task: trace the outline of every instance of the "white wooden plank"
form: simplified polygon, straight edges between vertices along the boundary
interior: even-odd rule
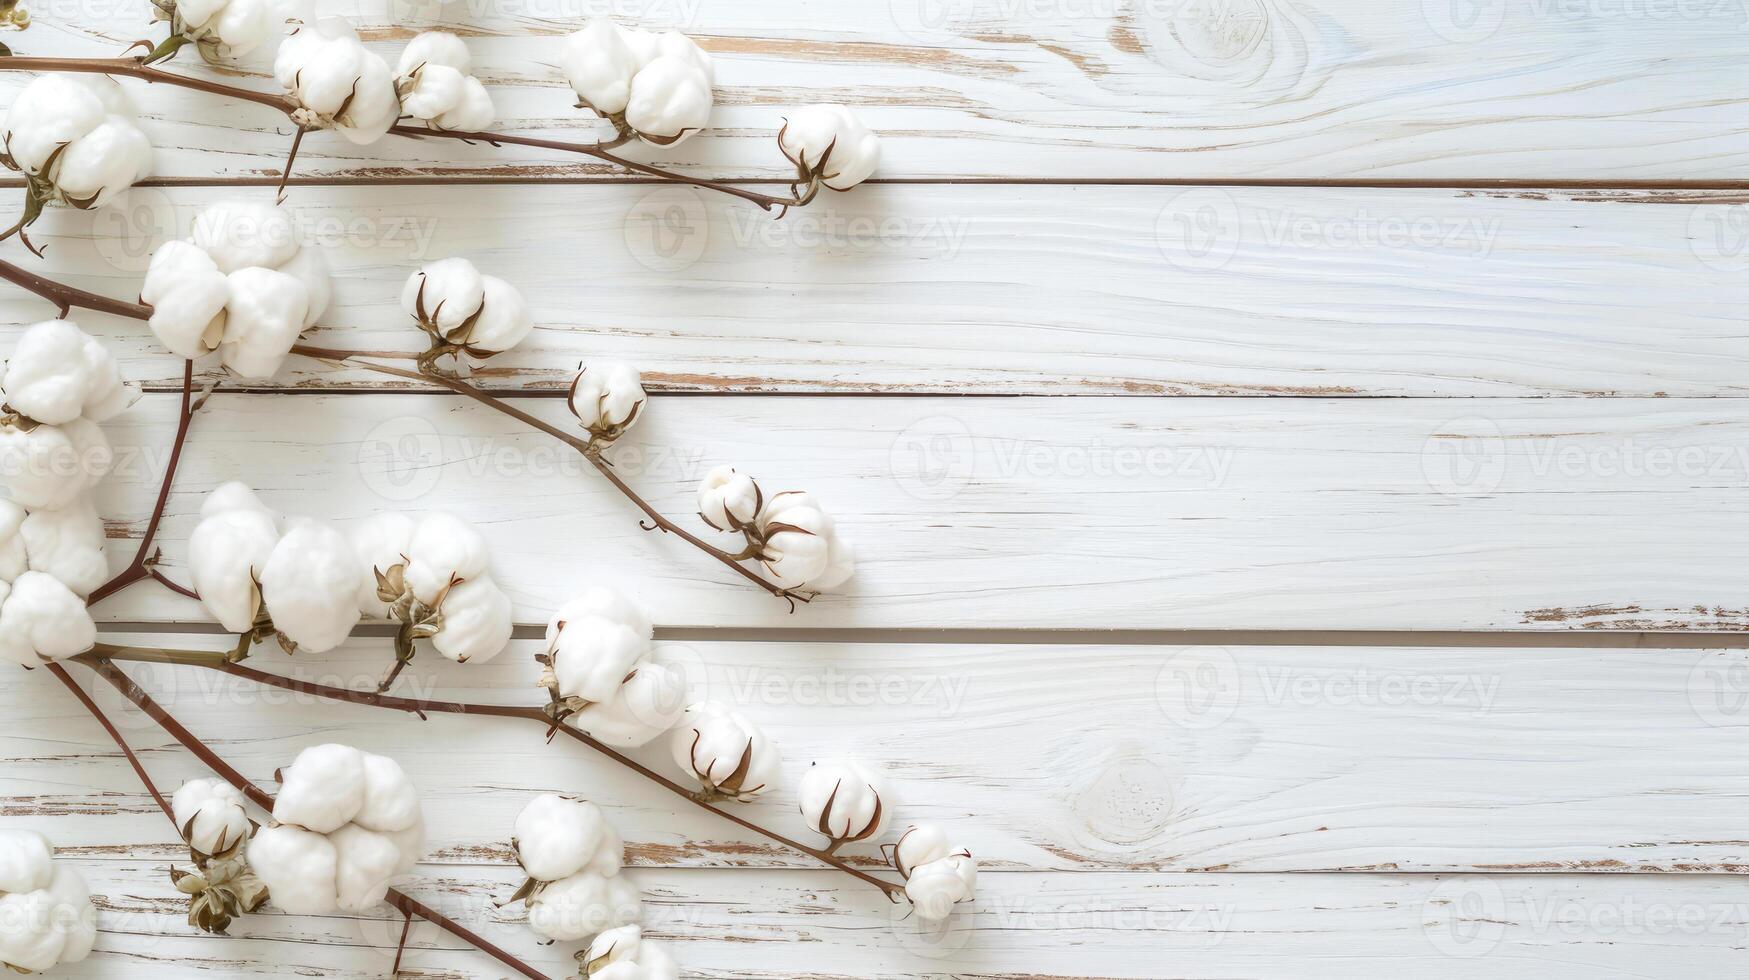
[[[658,397],[614,455],[622,475],[671,516],[692,513],[697,481],[713,464],[734,463],[773,491],[802,488],[821,495],[862,553],[852,585],[794,613],[675,538],[640,531],[635,509],[559,443],[464,398],[428,395],[338,396],[219,393],[196,425],[160,541],[170,562],[178,563],[203,491],[227,479],[248,479],[284,511],[354,519],[384,508],[455,511],[481,524],[495,541],[496,571],[524,622],[541,622],[584,582],[633,582],[659,622],[669,626],[1535,630],[1734,630],[1749,626],[1736,554],[1745,548],[1744,456],[1749,428],[1732,400],[902,399],[730,396]],[[155,493],[176,397],[152,394],[108,428],[124,459],[98,501],[121,538],[140,532]],[[153,586],[107,600],[101,611],[115,621],[201,619],[188,602],[168,602]],[[573,424],[561,399],[521,399],[521,405],[559,424]]]
[[[399,284],[420,262],[461,253],[523,287],[542,327],[522,348],[493,360],[480,380],[499,387],[563,387],[581,359],[612,356],[639,364],[651,386],[668,390],[1438,396],[1744,395],[1749,359],[1740,316],[1749,252],[1749,205],[1734,193],[1489,194],[1445,191],[1228,188],[880,186],[775,220],[725,198],[646,187],[298,187],[291,197],[309,237],[326,245],[338,278],[336,305],[312,342],[351,349],[413,353],[424,339],[399,307]],[[187,233],[193,212],[236,189],[141,189],[127,213],[54,213],[39,226],[49,260],[30,266],[108,296],[133,298],[154,245]],[[79,314],[122,352],[129,375],[156,384],[180,382],[180,368],[135,321]],[[275,383],[306,387],[383,386],[384,377],[294,359]],[[45,317],[48,304],[10,286],[0,290],[0,324]]]
[[[1749,723],[1742,687],[1749,655],[1739,651],[1659,651],[768,643],[661,643],[657,658],[684,671],[693,698],[722,700],[759,722],[786,757],[786,780],[769,798],[738,811],[786,835],[805,837],[793,800],[797,776],[812,760],[850,755],[879,764],[895,780],[895,822],[940,822],[992,870],[1316,872],[1364,869],[1413,872],[1500,871],[1739,872],[1749,868],[1749,851],[1736,828],[1749,764],[1735,748]],[[309,744],[336,740],[396,756],[423,790],[433,863],[512,865],[506,844],[517,812],[538,792],[584,793],[606,808],[636,867],[817,868],[817,864],[690,806],[579,745],[513,720],[438,716],[426,724],[408,715],[323,701],[187,668],[129,664],[127,672],[234,765],[272,790],[272,774]],[[12,734],[0,744],[0,815],[51,822],[59,845],[85,858],[173,858],[175,834],[108,739],[48,675],[15,676],[0,691]],[[401,681],[407,696],[503,704],[538,704],[536,641],[519,641],[494,663],[462,667],[423,654]],[[300,680],[371,689],[390,655],[386,638],[315,656],[261,651],[253,667]],[[197,762],[107,687],[74,668],[167,791],[202,773]],[[663,773],[677,774],[663,742],[633,754]],[[219,638],[166,636],[133,641],[198,648],[223,646]],[[846,850],[851,861],[879,866],[873,844]]]
[[[1733,2],[1464,4],[1307,0],[1129,3],[917,2],[822,5],[815,3],[502,4],[346,0],[322,4],[322,12],[351,15],[391,61],[408,36],[441,25],[468,33],[481,75],[492,85],[503,129],[579,141],[595,133],[554,71],[559,35],[577,28],[586,13],[615,13],[654,27],[679,27],[698,37],[717,58],[719,94],[711,133],[648,158],[711,173],[788,177],[771,139],[786,108],[824,100],[851,102],[887,139],[883,173],[889,177],[1461,178],[1735,179],[1749,154],[1738,69],[1749,49],[1742,6]],[[162,173],[180,176],[276,173],[290,139],[287,124],[274,111],[187,92],[154,92],[148,105]],[[325,135],[304,143],[300,173],[575,176],[593,172],[574,156],[392,140],[364,150]],[[46,7],[13,47],[21,53],[103,57],[150,33],[144,5]],[[257,63],[241,80],[264,90],[272,85]],[[178,71],[206,71],[186,55],[172,64]]]
[[[986,875],[977,908],[940,937],[923,938],[871,889],[840,886],[820,874],[675,871],[632,871],[644,892],[650,933],[668,944],[687,977],[808,980],[994,978],[1312,977],[1388,976],[1545,978],[1551,975],[1682,976],[1726,975],[1741,962],[1749,919],[1737,880],[1726,877],[1535,875],[1479,876],[1333,875]],[[85,862],[101,903],[98,951],[83,964],[57,969],[56,976],[96,979],[142,969],[160,977],[382,977],[389,968],[402,922],[346,917],[289,917],[267,912],[240,920],[229,938],[190,935],[160,863]],[[510,911],[490,907],[514,887],[506,869],[420,869],[408,887],[417,897],[464,921],[554,978],[573,974],[572,945],[539,946]],[[505,975],[489,959],[422,925],[415,927],[403,976],[457,979]]]

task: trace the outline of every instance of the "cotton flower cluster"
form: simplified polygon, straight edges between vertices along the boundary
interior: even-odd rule
[[[173,40],[179,38],[195,44],[202,57],[209,62],[236,59],[250,54],[274,34],[274,11],[270,0],[152,0],[154,20],[169,22]]]
[[[38,322],[24,331],[0,378],[6,414],[0,424],[0,482],[10,499],[0,500],[0,658],[27,666],[80,654],[95,642],[96,630],[83,599],[108,579],[105,530],[90,493],[114,463],[112,450],[97,423],[117,415],[138,397],[137,389],[121,380],[115,361],[103,345],[68,320]]]
[[[719,702],[706,701],[688,706],[672,737],[671,753],[680,769],[698,782],[706,797],[748,802],[769,791],[778,783],[781,769],[781,757],[775,746],[753,722]]]
[[[799,181],[805,185],[817,182],[833,190],[847,191],[869,178],[878,166],[880,158],[880,141],[849,108],[835,104],[823,104],[802,108],[792,113],[778,135],[780,152],[797,167]]]
[[[657,944],[644,938],[640,926],[629,925],[602,933],[593,941],[587,951],[577,956],[584,967],[583,976],[589,980],[679,980],[679,969],[672,957]]]
[[[883,777],[854,761],[814,763],[802,777],[798,794],[798,805],[809,828],[824,837],[834,850],[845,844],[865,841],[883,834],[893,813],[894,799]]]
[[[402,290],[402,307],[431,338],[434,344],[456,347],[481,360],[512,348],[529,335],[535,323],[521,292],[500,277],[482,274],[467,258],[453,257],[426,264],[410,276]]]
[[[288,650],[326,651],[342,644],[363,615],[394,619],[403,624],[396,651],[402,662],[412,658],[412,640],[428,638],[441,654],[459,662],[484,662],[503,650],[511,635],[512,604],[490,576],[487,544],[476,529],[452,515],[434,514],[419,520],[392,511],[378,514],[345,531],[308,518],[285,519],[264,506],[246,485],[234,481],[216,488],[202,505],[202,519],[191,536],[189,564],[195,588],[207,608],[227,630],[242,634],[272,628]]]
[[[745,555],[759,562],[773,582],[791,591],[816,593],[839,586],[854,574],[855,558],[851,545],[837,532],[836,523],[812,494],[796,491],[781,492],[768,498],[752,478],[730,466],[719,466],[706,475],[697,494],[700,517],[715,530],[744,534],[747,544]]]
[[[395,84],[404,114],[426,122],[435,129],[477,132],[489,128],[495,116],[494,106],[484,85],[472,75],[471,55],[460,38],[451,33],[431,31],[418,34],[402,52],[396,70]]]
[[[62,73],[38,76],[14,99],[5,120],[0,163],[27,176],[29,185],[24,225],[29,223],[45,204],[61,202],[83,210],[101,207],[150,173],[153,162],[153,146],[136,124],[133,106],[116,82],[106,76]]]
[[[516,818],[513,845],[519,864],[530,878],[510,901],[526,900],[530,927],[548,941],[576,941],[638,922],[642,905],[637,890],[622,873],[623,841],[594,803],[547,793],[532,800]]]
[[[651,661],[652,625],[646,613],[626,598],[607,589],[593,588],[563,606],[547,625],[547,650],[540,658],[545,667],[543,683],[552,694],[554,717],[606,744],[623,747],[641,747],[673,727],[682,714],[685,691],[684,681],[671,667]]]
[[[52,846],[41,834],[21,830],[0,830],[0,963],[17,972],[42,972],[61,964],[82,962],[90,953],[96,938],[96,913],[85,881],[77,871],[55,861]]]
[[[247,867],[242,851],[257,827],[247,816],[242,793],[228,783],[211,778],[188,781],[172,796],[172,816],[190,849],[194,864],[171,869],[171,879],[179,891],[189,896],[189,922],[205,932],[223,935],[236,917],[257,910],[268,899],[268,887]]]
[[[311,129],[336,129],[353,144],[370,144],[386,134],[402,111],[395,79],[386,61],[363,46],[352,26],[343,19],[329,17],[301,28],[281,43],[274,64],[274,76],[297,106],[291,117],[298,125]]]
[[[382,903],[392,878],[410,871],[422,854],[424,843],[423,817],[415,788],[396,761],[343,745],[327,744],[305,749],[281,775],[282,786],[273,810],[273,823],[257,832],[245,849],[249,868],[267,885],[275,905],[292,915],[366,911]]]
[[[153,254],[141,291],[141,300],[154,308],[148,325],[163,344],[180,358],[195,359],[217,350],[223,364],[242,379],[263,379],[275,374],[302,332],[316,322],[329,305],[332,287],[326,261],[318,249],[302,245],[292,217],[285,209],[257,201],[225,200],[206,208],[194,221],[189,241],[169,240]]]
[[[665,146],[680,142],[707,124],[714,102],[712,60],[693,40],[673,30],[657,34],[633,28],[624,28],[605,18],[595,18],[565,40],[561,55],[561,67],[584,108],[591,109],[649,144]]]
[[[569,392],[568,403],[570,411],[590,434],[590,445],[606,445],[622,437],[639,418],[647,400],[639,372],[628,365],[616,361],[583,366],[575,378]]]
[[[890,862],[905,880],[905,892],[919,917],[927,921],[942,921],[949,917],[957,904],[973,901],[976,889],[977,863],[968,850],[953,847],[940,829],[929,824],[910,828],[890,850]]]

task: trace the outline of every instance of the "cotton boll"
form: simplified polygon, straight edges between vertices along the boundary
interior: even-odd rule
[[[260,506],[246,486],[233,482],[210,494],[202,509],[203,518],[192,533],[188,550],[190,571],[195,590],[210,613],[230,632],[243,633],[253,629],[261,603],[260,579],[280,538],[275,515]],[[227,506],[227,495],[239,491],[235,506]]]
[[[580,99],[588,106],[605,115],[623,112],[627,108],[633,77],[645,62],[628,42],[628,36],[643,33],[628,31],[606,18],[593,18],[583,28],[567,37],[561,51],[561,67],[568,81]]]
[[[22,971],[41,972],[56,966],[65,943],[65,935],[56,928],[56,902],[46,890],[20,894],[8,894],[0,898],[0,961]]]
[[[11,893],[36,891],[48,887],[53,874],[53,850],[46,838],[34,831],[18,829],[0,829],[0,892]]]
[[[75,963],[83,961],[93,949],[96,936],[96,911],[91,901],[88,885],[82,875],[64,864],[56,866],[48,892],[55,904],[56,924],[57,930],[62,933],[62,945],[58,958],[60,963]]]
[[[854,555],[848,544],[839,540],[834,521],[810,494],[786,491],[771,498],[758,520],[759,531],[764,540],[760,559],[775,582],[787,588],[811,588],[817,590],[834,587],[848,579],[854,573]]]
[[[200,40],[212,46],[214,56],[223,59],[240,58],[252,53],[273,34],[273,11],[268,0],[229,0],[215,19],[206,22],[206,34]]]
[[[605,931],[636,923],[641,916],[641,899],[637,890],[623,875],[607,878],[586,871],[548,884],[527,902],[530,928],[548,941],[573,942],[589,938]]]
[[[401,106],[404,113],[417,119],[430,120],[456,107],[464,96],[466,74],[453,68],[439,64],[426,64],[416,74],[402,80]]]
[[[398,762],[388,757],[360,752],[363,768],[364,790],[361,806],[351,819],[364,828],[383,833],[401,832],[415,826],[421,819],[421,810],[415,787]]]
[[[714,101],[710,77],[691,61],[679,57],[665,56],[656,59],[640,70],[633,80],[625,115],[626,121],[646,142],[658,145],[671,145],[682,141],[707,125]]]
[[[57,160],[53,179],[63,199],[77,207],[88,209],[101,207],[151,173],[154,155],[150,141],[130,118],[110,114],[95,128],[69,145]]]
[[[191,230],[190,242],[210,256],[219,271],[228,274],[250,267],[275,269],[291,261],[300,250],[299,238],[291,215],[287,210],[269,203],[240,199],[226,199],[208,206],[195,217]]]
[[[435,31],[427,31],[416,35],[403,50],[397,64],[396,74],[404,78],[424,65],[438,65],[447,67],[464,74],[471,73],[471,55],[465,43],[454,33]]]
[[[360,617],[356,602],[359,585],[358,560],[346,538],[332,527],[307,520],[294,522],[279,540],[260,576],[262,595],[276,629],[301,648],[317,654],[334,648],[344,641]]]
[[[465,340],[471,353],[488,355],[503,352],[517,345],[533,330],[534,321],[521,292],[501,278],[486,275],[481,277],[483,300],[479,310],[479,316]]]
[[[216,857],[223,857],[245,842],[250,834],[251,827],[242,792],[221,780],[208,778],[187,781],[172,797],[173,818],[179,830],[192,848],[201,854]]]
[[[163,244],[154,252],[140,293],[141,301],[153,307],[148,324],[155,336],[174,354],[185,359],[195,359],[216,349],[223,335],[226,305],[230,295],[229,281],[206,252],[189,242],[174,240]]]
[[[28,555],[21,529],[27,514],[25,509],[12,501],[0,499],[0,582],[10,583],[28,568]]]
[[[770,790],[777,783],[781,769],[781,759],[776,749],[750,720],[717,702],[702,702],[688,707],[672,738],[672,754],[682,771],[696,779],[708,793],[747,802]]]
[[[96,643],[96,628],[83,599],[58,580],[43,572],[27,571],[16,579],[0,604],[0,656],[28,666],[45,661],[64,659],[89,650]]]
[[[684,710],[686,691],[684,680],[673,669],[661,664],[641,663],[608,701],[591,704],[566,719],[573,727],[608,745],[630,748],[641,747],[671,729],[680,719]]]
[[[137,399],[138,390],[123,383],[114,359],[104,345],[67,319],[38,322],[24,331],[6,364],[4,379],[0,382],[7,405],[36,421],[51,424],[63,424],[83,415],[100,422],[112,417]]]
[[[305,327],[313,326],[330,305],[332,292],[331,275],[327,261],[321,250],[314,248],[301,248],[292,259],[278,267],[277,271],[294,278],[304,286],[306,294]]]
[[[473,526],[448,513],[433,513],[419,522],[408,545],[408,561],[405,574],[406,583],[420,601],[430,605],[436,605],[440,594],[454,582],[479,578],[487,573],[488,552],[485,540]]]
[[[327,837],[336,852],[337,907],[340,911],[361,912],[375,908],[383,902],[391,879],[398,871],[401,855],[392,839],[350,823]]]
[[[45,74],[33,79],[12,102],[5,121],[4,142],[6,151],[25,173],[38,174],[58,148],[83,136],[101,124],[111,111],[103,99],[85,77],[68,74]]]
[[[441,607],[442,628],[432,637],[433,647],[444,656],[459,663],[481,663],[489,661],[504,649],[512,636],[512,608],[510,600],[488,575],[464,581],[450,590]]]
[[[353,143],[366,144],[374,142],[388,131],[401,111],[391,71],[383,59],[363,47],[350,25],[338,18],[324,18],[313,25],[307,25],[282,43],[274,63],[275,77],[300,107],[293,118],[306,127],[334,128]]]
[[[20,529],[30,569],[50,575],[81,597],[88,595],[108,580],[109,572],[105,551],[106,536],[103,523],[88,495],[81,495],[63,508],[34,510],[22,522]]]
[[[319,834],[327,834],[352,821],[366,804],[367,780],[364,754],[352,747],[335,744],[325,744],[303,749],[292,765],[281,771],[282,785],[273,810],[273,817],[278,823],[295,825]]]
[[[611,442],[621,437],[638,419],[647,400],[639,372],[628,365],[616,362],[605,362],[584,367],[575,378],[570,390],[568,401],[571,412],[592,436],[592,442]]]
[[[516,818],[514,844],[520,865],[529,876],[537,881],[552,882],[585,872],[605,879],[619,874],[623,864],[623,843],[618,833],[607,821],[599,807],[590,801],[544,793],[530,801]]]
[[[779,135],[780,148],[787,159],[796,164],[800,173],[819,177],[826,186],[839,191],[848,190],[868,179],[878,167],[880,156],[880,140],[845,105],[823,104],[805,107],[791,113]]]
[[[230,293],[225,330],[219,349],[222,363],[244,379],[265,379],[275,374],[304,328],[309,306],[308,291],[297,278],[271,269],[250,267],[229,274]]]
[[[858,842],[877,837],[883,833],[893,813],[894,800],[883,777],[852,761],[815,763],[803,776],[798,792],[798,805],[808,827],[831,842]]]
[[[953,849],[948,837],[938,826],[929,824],[912,826],[900,839],[893,851],[893,865],[907,879],[915,868],[944,859],[952,853]]]
[[[0,426],[0,483],[14,502],[31,509],[63,507],[94,486],[109,472],[115,456],[98,425],[82,417],[58,426],[39,425],[29,430],[14,426]]]
[[[591,702],[603,702],[611,700],[634,667],[648,655],[649,641],[635,629],[621,622],[595,616],[585,616],[566,622],[549,649],[552,667],[560,695],[567,698],[576,697]]]
[[[600,617],[626,625],[647,643],[653,639],[653,625],[646,611],[623,594],[611,589],[595,586],[587,589],[579,596],[564,603],[547,624],[546,638],[549,644],[554,642],[562,629],[568,622],[589,617]]]
[[[975,897],[977,865],[969,852],[961,851],[940,860],[915,868],[906,883],[905,892],[919,917],[925,921],[938,922],[948,918],[957,904],[970,901]]]
[[[464,80],[462,98],[459,104],[430,121],[437,129],[465,132],[482,132],[489,128],[496,117],[495,106],[487,89],[478,79],[470,76]]]
[[[752,478],[730,466],[724,465],[712,469],[701,483],[698,493],[698,508],[701,519],[718,531],[736,531],[755,522],[763,506],[763,494]]]
[[[286,913],[320,915],[335,912],[338,906],[338,851],[326,836],[298,827],[275,825],[259,829],[247,847],[247,859],[250,869],[269,889],[273,903]]]
[[[426,264],[408,278],[402,293],[402,306],[406,313],[435,327],[439,333],[447,335],[458,328],[478,311],[484,299],[484,283],[480,273],[471,261],[460,257],[452,257]]]
[[[678,966],[669,954],[656,943],[644,938],[639,926],[629,925],[604,932],[595,938],[583,959],[586,965],[585,973],[589,980],[679,980]]]
[[[357,594],[359,609],[365,616],[380,619],[389,617],[389,604],[378,596],[377,573],[387,574],[394,566],[405,563],[415,525],[413,518],[397,511],[383,511],[350,525],[347,531],[361,564],[362,573]]]

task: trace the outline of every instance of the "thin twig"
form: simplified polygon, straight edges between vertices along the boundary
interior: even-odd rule
[[[172,716],[108,659],[87,654],[74,659],[91,669],[150,717],[210,769],[241,792],[260,808],[272,813],[274,799],[237,771]],[[472,945],[529,980],[551,980],[533,967],[463,926],[395,889],[389,889],[384,899],[406,916],[417,915]],[[82,695],[81,700],[129,757],[134,758],[119,733],[90,699]],[[170,812],[142,768],[136,764],[136,770],[166,811]],[[77,693],[84,694],[59,665],[49,665]]]
[[[152,551],[157,532],[164,514],[194,413],[193,398],[193,361],[188,359],[185,363],[182,389],[179,422],[153,511],[133,559],[125,569],[93,592],[86,602],[90,606],[136,582],[149,578],[160,578],[152,567],[158,557]]]
[[[73,659],[92,665],[122,661],[202,667],[259,684],[291,692],[345,703],[418,714],[453,714],[521,719],[537,724],[549,732],[554,726],[552,720],[538,707],[425,700],[354,690],[288,678],[228,661],[222,652],[133,647],[100,643],[91,652]],[[570,726],[559,726],[560,732],[698,806],[786,847],[820,861],[883,890],[891,899],[899,893],[899,887],[854,867],[824,850],[803,844],[699,799],[696,789],[680,784]]]
[[[442,138],[499,145],[517,145],[585,155],[636,172],[727,194],[750,202],[767,211],[777,208],[786,210],[809,202],[802,194],[788,197],[765,194],[721,182],[678,173],[623,158],[609,150],[625,141],[619,138],[606,143],[575,143],[489,132],[464,132],[394,125],[388,132],[407,138]],[[0,70],[96,73],[131,77],[245,100],[276,108],[291,118],[298,106],[285,96],[262,93],[231,85],[178,75],[145,64],[137,57],[95,59],[12,56],[0,58]]]
[[[364,360],[362,352],[300,344],[293,346],[290,352],[322,360],[345,362],[373,372],[409,380],[433,383],[465,396],[562,441],[578,451],[600,473],[647,516],[654,528],[672,533],[771,594],[791,602],[807,602],[811,598],[771,583],[742,564],[740,558],[716,547],[664,516],[619,477],[588,441],[521,410],[465,382],[439,374],[425,373]],[[64,313],[71,308],[85,308],[141,320],[150,320],[152,308],[144,304],[118,301],[40,276],[0,259],[0,279],[8,280],[57,305]],[[166,581],[174,590],[187,594],[186,590]],[[114,590],[100,590],[99,599]],[[137,575],[124,585],[138,580]]]
[[[45,668],[63,683],[105,730],[120,749],[154,800],[174,826],[176,822],[172,808],[158,789],[141,762],[115,726],[89,695],[59,663],[48,663]]]

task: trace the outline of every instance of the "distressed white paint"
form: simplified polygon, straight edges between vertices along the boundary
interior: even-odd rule
[[[1589,179],[1739,178],[1749,150],[1738,72],[1749,49],[1748,14],[1735,2],[1471,4],[1460,0],[1090,0],[1062,3],[1009,0],[884,0],[856,4],[574,0],[334,0],[320,10],[351,15],[391,62],[408,36],[441,25],[467,33],[482,77],[492,86],[503,130],[585,142],[598,133],[554,71],[560,37],[592,13],[611,13],[654,27],[681,27],[717,56],[718,104],[709,133],[668,151],[636,151],[647,159],[720,175],[792,176],[772,140],[786,109],[823,99],[851,103],[887,138],[883,174],[891,177]],[[148,129],[161,147],[160,173],[184,177],[278,173],[290,140],[289,125],[276,111],[195,93],[153,91]],[[298,163],[301,174],[576,176],[599,170],[560,153],[390,140],[362,150],[330,134],[306,140]],[[21,54],[109,56],[152,30],[142,3],[49,4],[11,46]],[[269,91],[263,60],[231,80]],[[186,53],[170,65],[177,72],[210,73]]]
[[[923,937],[874,891],[825,872],[632,871],[646,895],[645,915],[653,934],[670,944],[687,977],[788,980],[1098,977],[1345,978],[1372,976],[1542,979],[1551,976],[1725,976],[1740,965],[1749,920],[1739,879],[1713,876],[1529,875],[1274,875],[992,874],[983,876],[981,906],[940,937]],[[55,975],[90,980],[147,972],[164,977],[378,978],[386,975],[401,928],[400,918],[250,916],[235,927],[233,939],[189,936],[160,862],[81,862],[101,899],[99,954]],[[411,875],[407,890],[527,958],[550,977],[576,976],[569,945],[539,947],[513,911],[490,907],[515,887],[511,868],[421,867]],[[508,975],[485,957],[419,925],[402,976],[459,980]]]
[[[1749,425],[1732,399],[1438,400],[768,397],[744,396],[657,397],[614,455],[623,476],[677,521],[694,512],[696,481],[715,464],[733,462],[772,490],[803,489],[820,494],[861,549],[858,575],[842,593],[790,611],[677,538],[640,531],[637,511],[564,445],[465,398],[431,395],[219,395],[195,425],[160,539],[170,565],[179,566],[204,487],[244,478],[281,510],[349,520],[386,507],[453,510],[483,525],[495,542],[496,576],[513,597],[520,622],[540,623],[584,581],[628,582],[665,626],[1281,629],[1741,629],[1749,624],[1742,602]],[[176,396],[155,393],[108,427],[123,461],[98,498],[122,535],[138,533],[154,499]],[[151,586],[106,601],[108,619],[166,621],[200,616]],[[520,405],[558,424],[575,424],[560,398],[521,400]]]
[[[1054,871],[1744,871],[1749,851],[1735,828],[1748,763],[1736,749],[1749,727],[1744,653],[1733,651],[663,642],[657,656],[687,676],[692,700],[719,699],[758,721],[785,755],[785,778],[773,796],[738,811],[790,836],[807,837],[793,803],[798,774],[813,760],[854,755],[878,762],[895,782],[896,822],[940,822],[993,869]],[[584,794],[605,806],[637,866],[814,869],[816,863],[698,810],[568,739],[547,744],[541,726],[513,720],[436,715],[427,724],[397,712],[323,701],[188,668],[128,664],[127,672],[245,774],[273,790],[272,774],[308,745],[331,739],[395,755],[424,790],[433,862],[511,864],[506,845],[516,813],[537,792]],[[7,673],[0,704],[17,727],[0,768],[0,812],[23,821],[50,821],[60,845],[83,857],[173,856],[174,833],[101,731],[50,676]],[[492,664],[457,666],[425,652],[402,679],[399,694],[480,703],[539,704],[537,641],[519,641]],[[391,656],[387,637],[316,656],[260,648],[250,666],[303,681],[371,689]],[[78,667],[73,672],[120,724],[166,790],[201,772],[197,762],[103,684]],[[139,643],[218,649],[221,638],[140,636]],[[633,755],[678,779],[664,741]],[[879,864],[872,844],[845,852],[859,862]]]
[[[440,187],[301,187],[290,195],[308,235],[325,246],[338,276],[335,305],[311,342],[357,350],[416,352],[424,339],[399,307],[399,284],[420,262],[462,253],[523,288],[542,327],[520,349],[492,360],[478,378],[493,387],[563,387],[581,360],[608,356],[637,362],[652,386],[670,390],[1095,394],[1481,396],[1744,395],[1749,353],[1739,318],[1749,266],[1749,205],[1736,193],[1485,194],[1480,192],[1258,188],[881,186],[830,199],[777,221],[742,203],[681,188],[518,185],[462,190]],[[271,189],[138,189],[129,208],[92,214],[53,212],[34,232],[49,254],[31,267],[108,296],[133,299],[154,246],[186,232],[198,208],[237,192],[264,199]],[[131,376],[159,385],[180,381],[180,366],[134,321],[80,312],[79,321],[115,342]],[[273,385],[382,387],[397,380],[295,360]],[[0,322],[28,322],[47,315],[47,303],[7,285],[0,289]]]

